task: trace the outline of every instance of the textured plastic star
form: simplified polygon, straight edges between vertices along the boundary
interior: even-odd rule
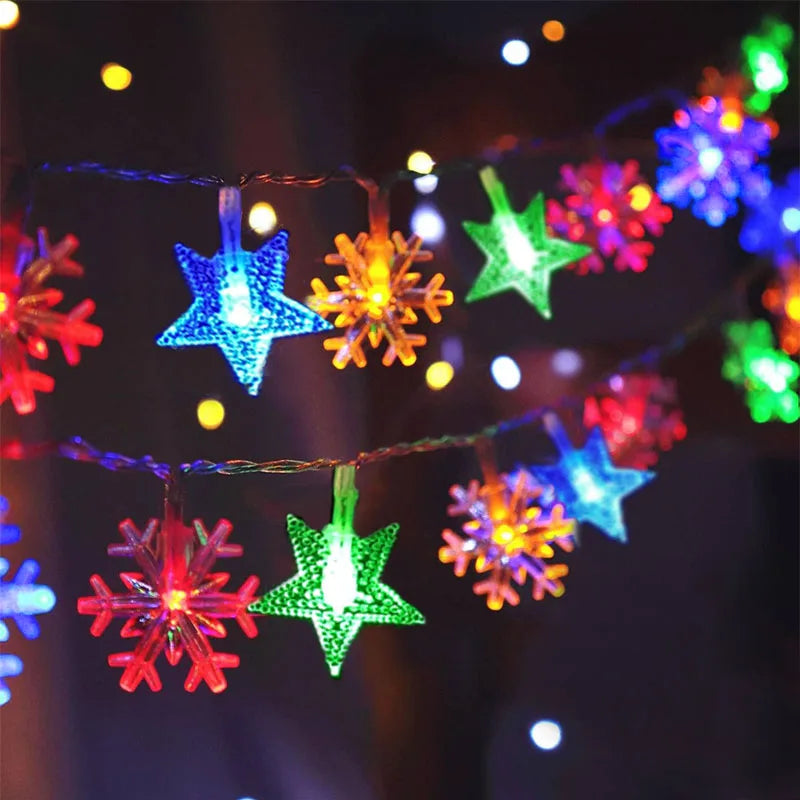
[[[233,526],[226,520],[220,520],[209,535],[200,520],[195,520],[191,529],[181,522],[180,511],[168,505],[165,520],[151,519],[141,533],[129,518],[118,526],[125,544],[109,545],[108,555],[134,558],[142,573],[120,573],[126,592],[114,594],[99,575],[92,575],[90,582],[96,595],[78,599],[78,613],[96,615],[90,633],[99,637],[115,617],[127,619],[121,630],[122,638],[141,637],[134,650],[109,656],[109,666],[123,668],[120,687],[133,692],[143,679],[153,692],[160,690],[162,685],[154,664],[163,649],[170,664],[176,666],[185,651],[193,664],[184,685],[187,691],[194,691],[203,680],[215,694],[228,686],[221,669],[238,667],[238,655],[214,652],[208,638],[227,635],[222,619],[235,619],[248,637],[255,637],[257,630],[246,609],[259,583],[255,576],[249,576],[236,594],[219,591],[229,582],[230,574],[209,572],[217,557],[241,556],[242,546],[225,543]]]
[[[396,539],[399,525],[391,524],[364,538],[359,537],[352,528],[358,493],[355,487],[355,467],[345,465],[334,469],[332,521],[320,532],[311,528],[301,519],[292,515],[287,516],[287,529],[298,569],[297,574],[249,605],[253,613],[310,619],[314,625],[332,677],[338,677],[349,647],[363,624],[368,623],[404,625],[425,623],[422,614],[381,581],[380,577]]]
[[[324,349],[335,351],[332,364],[341,369],[352,361],[358,368],[366,366],[365,341],[375,350],[385,338],[387,344],[382,363],[389,367],[397,358],[405,367],[414,364],[417,358],[415,349],[427,343],[425,335],[408,333],[405,328],[418,322],[418,310],[423,310],[434,324],[442,320],[440,308],[454,303],[452,291],[442,289],[445,278],[441,273],[435,274],[425,286],[419,287],[421,272],[408,272],[413,263],[431,261],[434,254],[421,249],[422,239],[414,234],[406,241],[400,232],[394,232],[391,239],[361,232],[353,242],[346,234],[339,234],[334,240],[339,254],[326,254],[325,264],[345,267],[346,274],[335,275],[337,290],[329,290],[320,278],[311,281],[313,295],[308,298],[308,305],[324,317],[335,313],[335,327],[344,329],[343,335],[326,339]]]
[[[284,296],[283,291],[288,256],[288,231],[282,230],[254,252],[240,248],[241,208],[238,190],[222,190],[220,196],[220,223],[222,231],[222,248],[209,259],[181,244],[175,245],[175,256],[195,299],[189,309],[157,339],[157,345],[172,347],[215,345],[220,348],[238,379],[251,395],[257,395],[263,379],[264,368],[273,339],[312,333],[330,329],[330,324],[302,304]]]
[[[78,277],[83,275],[83,267],[69,257],[78,246],[78,240],[70,235],[54,246],[50,245],[46,230],[42,227],[38,232],[38,256],[34,258],[34,243],[20,234],[16,226],[6,222],[2,227],[2,248],[4,252],[0,264],[0,404],[10,397],[17,413],[26,414],[35,410],[35,392],[51,392],[54,386],[53,377],[29,368],[28,356],[42,360],[48,357],[47,339],[59,341],[68,365],[76,365],[80,359],[79,346],[98,346],[102,339],[102,329],[86,321],[95,310],[94,302],[87,298],[66,314],[52,310],[63,298],[62,291],[44,287],[49,278],[55,275]]]
[[[450,516],[467,515],[471,518],[462,525],[463,537],[448,528],[441,533],[446,545],[438,550],[441,563],[453,563],[455,574],[462,578],[473,561],[477,573],[489,573],[488,577],[474,585],[473,590],[476,595],[485,595],[487,606],[493,610],[500,610],[506,601],[515,607],[521,600],[512,582],[522,587],[530,575],[534,600],[542,600],[547,593],[557,598],[565,592],[562,580],[568,573],[568,566],[550,561],[555,555],[554,544],[569,553],[574,547],[575,520],[564,518],[564,505],[556,504],[547,512],[540,506],[542,491],[526,471],[520,470],[513,476],[499,475],[496,483],[481,484],[475,479],[465,488],[456,484],[449,490],[454,502],[447,510]]]
[[[489,224],[467,221],[462,222],[464,229],[486,256],[486,263],[465,298],[468,303],[511,289],[516,290],[547,319],[552,316],[549,295],[551,276],[553,272],[590,254],[592,247],[547,236],[544,197],[540,192],[535,196],[524,212],[513,213],[504,187],[491,168],[485,168],[480,175],[495,212]]]
[[[589,434],[584,448],[575,450],[557,418],[547,417],[545,424],[561,455],[557,464],[550,466],[530,466],[530,472],[539,483],[552,486],[558,500],[564,504],[568,514],[582,522],[590,522],[610,537],[622,542],[627,542],[627,533],[622,514],[621,500],[653,479],[656,473],[642,470],[618,468],[612,463],[601,427],[594,428]]]

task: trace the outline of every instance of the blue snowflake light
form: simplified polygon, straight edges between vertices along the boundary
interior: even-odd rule
[[[564,504],[567,515],[582,522],[590,522],[614,539],[623,542],[627,542],[627,533],[622,515],[621,500],[654,478],[656,473],[642,470],[616,468],[612,463],[601,428],[596,426],[590,433],[583,449],[574,449],[559,419],[553,414],[547,414],[544,419],[545,427],[561,455],[559,462],[552,466],[532,466],[529,471],[540,484],[552,486],[558,501]]]
[[[669,163],[657,169],[657,192],[664,201],[685,209],[691,204],[694,215],[714,227],[720,226],[738,210],[737,198],[748,204],[759,202],[768,194],[770,186],[767,165],[755,163],[769,152],[770,126],[726,107],[718,98],[704,97],[685,108],[676,110],[672,127],[659,129],[655,135],[660,157]]]
[[[50,587],[34,583],[39,571],[39,564],[32,559],[24,560],[12,581],[1,580],[7,573],[10,566],[7,559],[0,557],[0,642],[8,641],[10,633],[8,626],[3,620],[11,618],[26,639],[36,639],[39,634],[39,627],[34,615],[49,612],[55,606],[55,595]],[[10,699],[11,693],[3,679],[20,674],[23,666],[21,659],[14,655],[2,654],[0,658],[0,706]],[[12,544],[20,540],[20,531],[18,527],[4,523],[4,518],[9,506],[7,499],[0,496],[0,545]]]
[[[288,231],[281,230],[256,251],[247,251],[241,248],[241,197],[238,188],[225,187],[220,190],[219,207],[222,247],[213,257],[206,258],[180,243],[175,246],[175,256],[195,299],[190,308],[157,339],[157,345],[172,347],[217,345],[226,357],[237,378],[253,396],[258,395],[272,339],[330,330],[332,325],[302,304],[286,297],[283,293],[288,252]]]
[[[739,238],[742,248],[748,252],[771,256],[780,267],[800,259],[800,170],[794,169],[787,177],[785,185],[781,186],[774,185],[766,198],[761,202],[749,208]]]

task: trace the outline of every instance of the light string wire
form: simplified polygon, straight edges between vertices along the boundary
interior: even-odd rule
[[[200,475],[290,474],[331,469],[338,466],[349,465],[357,467],[419,453],[429,453],[447,449],[474,447],[478,441],[495,437],[522,427],[540,423],[545,413],[562,411],[581,404],[584,398],[617,374],[628,374],[637,369],[653,370],[664,360],[680,352],[705,331],[716,326],[732,299],[739,297],[753,281],[765,272],[765,264],[756,261],[741,273],[699,313],[663,344],[649,347],[634,356],[624,359],[590,383],[586,394],[569,396],[553,406],[534,407],[516,416],[488,425],[473,433],[421,438],[412,442],[402,442],[359,453],[355,458],[318,458],[306,461],[295,459],[276,459],[259,462],[238,459],[219,462],[203,459],[183,463],[175,468],[148,455],[137,458],[100,450],[79,436],[67,440],[26,444],[16,441],[0,442],[0,459],[15,460],[29,460],[43,456],[54,456],[98,465],[109,470],[121,472],[149,472],[168,484],[180,478]]]

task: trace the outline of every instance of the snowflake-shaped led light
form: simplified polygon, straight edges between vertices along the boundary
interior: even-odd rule
[[[119,573],[126,591],[114,595],[99,575],[92,575],[90,582],[96,595],[78,599],[78,613],[96,615],[90,633],[99,637],[115,617],[126,619],[121,631],[122,638],[141,637],[133,651],[109,655],[109,666],[123,668],[120,686],[127,691],[134,691],[143,678],[152,691],[159,691],[162,685],[154,664],[163,649],[170,664],[177,665],[185,650],[192,663],[185,685],[186,691],[194,691],[203,680],[215,694],[228,686],[221,669],[239,666],[238,655],[214,652],[208,638],[227,635],[222,619],[235,619],[248,637],[255,637],[257,630],[247,608],[258,585],[258,578],[250,575],[236,594],[219,591],[229,582],[230,574],[208,572],[218,557],[241,556],[243,547],[225,543],[233,526],[226,520],[220,520],[209,535],[200,520],[194,520],[191,528],[182,524],[180,507],[168,501],[164,520],[151,519],[141,533],[130,519],[121,522],[119,528],[125,543],[108,546],[108,555],[134,558],[142,573]]]
[[[767,196],[761,202],[749,207],[739,237],[742,248],[749,252],[770,256],[779,267],[800,259],[800,170],[796,169],[788,174],[785,185],[781,186],[773,185]]]
[[[653,236],[662,236],[664,224],[672,220],[672,210],[665,205],[640,174],[638,161],[629,160],[622,164],[605,162],[599,159],[578,166],[564,165],[561,169],[564,190],[574,192],[565,198],[564,205],[553,199],[547,201],[547,223],[558,234],[567,236],[571,241],[585,243],[595,251],[569,266],[581,274],[604,271],[604,258],[614,257],[613,263],[616,269],[640,272],[646,269],[648,260],[654,250],[653,242],[643,241],[647,232]]]
[[[744,37],[741,48],[745,67],[744,72],[752,83],[753,91],[746,101],[746,107],[749,112],[757,115],[765,113],[770,107],[773,96],[785,90],[788,85],[788,63],[785,55],[790,49],[794,36],[791,25],[771,17],[766,17],[763,21],[759,32]]]
[[[753,420],[760,423],[775,420],[792,423],[800,419],[800,400],[798,396],[798,378],[800,374],[800,366],[782,351],[775,348],[774,338],[769,324],[764,320],[756,320],[751,322],[739,321],[726,324],[722,329],[729,347],[722,364],[722,376],[745,389],[746,402]]]
[[[612,459],[617,466],[645,469],[654,465],[658,459],[658,451],[669,450],[674,442],[682,439],[687,435],[682,412],[677,403],[676,391],[674,382],[654,373],[615,375],[599,390],[585,399],[583,421],[585,428],[600,426]]]
[[[344,330],[343,335],[326,339],[323,348],[335,351],[332,364],[340,370],[352,362],[358,367],[366,366],[365,341],[375,350],[385,338],[387,345],[382,362],[387,367],[397,360],[406,367],[414,364],[417,358],[415,348],[424,346],[427,340],[424,335],[407,333],[406,327],[418,323],[418,310],[423,310],[434,324],[441,320],[440,307],[453,304],[452,291],[442,289],[445,279],[441,273],[436,273],[424,287],[418,286],[422,276],[419,272],[410,272],[411,264],[433,260],[433,253],[421,249],[422,239],[414,234],[407,241],[398,231],[387,237],[388,219],[374,220],[371,213],[370,234],[362,232],[352,241],[344,232],[334,238],[338,253],[325,255],[325,264],[346,268],[346,274],[335,275],[337,290],[329,290],[321,279],[315,277],[310,284],[314,294],[307,299],[308,306],[325,318],[335,313],[334,326]]]
[[[39,627],[34,615],[48,613],[55,606],[55,596],[51,588],[34,582],[39,572],[39,565],[35,560],[27,559],[20,565],[13,580],[9,581],[3,580],[10,567],[8,560],[0,557],[0,642],[6,642],[10,636],[9,628],[3,620],[12,619],[23,636],[28,639],[36,639],[39,635]],[[20,674],[23,668],[22,660],[16,655],[0,655],[0,706],[11,698],[10,690],[2,679]],[[9,505],[5,497],[0,496],[0,545],[8,545],[19,541],[21,534],[18,527],[4,522]]]
[[[18,414],[31,413],[36,408],[35,391],[51,392],[55,383],[52,377],[30,368],[27,356],[42,360],[48,357],[47,339],[59,341],[68,364],[75,366],[80,360],[79,346],[98,346],[102,339],[102,329],[86,321],[95,310],[94,302],[87,298],[67,314],[52,310],[63,298],[63,292],[44,285],[52,275],[79,277],[83,275],[83,267],[69,258],[78,246],[78,240],[70,234],[51,248],[45,228],[38,230],[38,256],[34,257],[34,244],[9,223],[2,226],[3,257],[0,263],[0,404],[10,397]],[[9,254],[16,251],[16,259]]]
[[[522,586],[529,574],[533,585],[533,597],[539,601],[548,593],[556,597],[564,593],[563,577],[568,573],[567,565],[551,563],[555,545],[568,552],[574,547],[575,520],[564,518],[564,506],[558,503],[546,512],[539,503],[541,490],[526,471],[520,469],[513,477],[504,474],[482,485],[475,479],[465,488],[457,484],[449,490],[454,502],[447,510],[451,516],[467,515],[472,518],[462,525],[463,537],[446,528],[442,535],[446,545],[439,549],[439,559],[444,563],[453,563],[455,574],[460,577],[464,576],[470,563],[474,562],[476,573],[490,573],[488,577],[473,586],[476,595],[486,595],[487,606],[493,610],[500,610],[505,602],[517,606],[520,598],[512,583]]]
[[[779,339],[781,348],[789,355],[797,355],[800,350],[800,262],[795,262],[779,269],[776,279],[772,281],[762,295],[763,304],[767,310],[777,317],[779,325]]]
[[[770,184],[766,165],[756,163],[760,157],[768,154],[771,132],[768,124],[751,118],[734,109],[728,109],[716,98],[707,96],[675,112],[673,127],[659,129],[655,134],[660,157],[668,162],[658,169],[657,191],[663,200],[683,208],[691,205],[694,215],[715,227],[722,225],[729,216],[738,212],[737,197],[746,203],[759,202],[768,194]]]

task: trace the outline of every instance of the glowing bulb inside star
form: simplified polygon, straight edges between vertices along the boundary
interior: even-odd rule
[[[19,20],[19,8],[17,4],[11,0],[0,0],[0,29],[7,30],[14,28],[17,24]]]
[[[220,427],[224,420],[225,414],[225,409],[223,404],[218,400],[214,398],[205,398],[198,403],[197,410],[197,416],[200,426],[206,430],[215,430]]]
[[[435,391],[445,388],[451,381],[454,375],[454,366],[445,360],[432,363],[426,370],[426,382],[429,388]]]
[[[552,357],[551,364],[553,371],[557,374],[565,377],[569,377],[578,373],[581,369],[583,364],[583,360],[579,353],[570,349],[563,349],[555,352]]]
[[[542,34],[547,41],[556,42],[563,40],[565,33],[565,27],[559,20],[547,20],[542,26]]]
[[[783,82],[785,74],[778,65],[773,55],[762,51],[758,56],[756,60],[756,73],[753,80],[757,89],[761,91],[768,92],[778,88]]]
[[[267,202],[257,202],[251,208],[248,217],[248,223],[251,229],[256,233],[260,235],[265,235],[275,228],[277,221],[277,215],[273,206]]]
[[[515,361],[509,356],[499,356],[493,360],[490,368],[492,376],[496,384],[501,388],[505,390],[512,390],[518,386],[521,380],[521,372],[519,367]]]
[[[629,192],[629,202],[632,209],[638,212],[644,211],[649,206],[652,199],[653,193],[650,187],[645,184],[638,184],[631,188]]]
[[[434,162],[431,156],[426,151],[414,151],[409,156],[407,160],[407,166],[408,170],[425,175],[429,174],[432,170],[434,166]]]
[[[442,239],[445,233],[445,224],[443,219],[435,207],[428,205],[421,205],[416,208],[411,217],[410,226],[413,232],[422,238],[425,242],[436,243]]]
[[[528,61],[530,54],[530,50],[529,46],[525,41],[517,39],[508,40],[503,46],[501,52],[503,60],[510,65],[515,66],[520,66],[524,64]]]
[[[781,219],[782,226],[790,233],[796,233],[800,231],[800,208],[794,207],[788,207],[782,212]]]
[[[435,191],[438,185],[438,177],[433,174],[427,174],[413,180],[413,182],[416,190],[421,194],[429,194]]]
[[[509,259],[514,267],[528,273],[537,263],[537,254],[528,238],[523,234],[515,220],[510,219],[504,223],[501,223],[504,238],[504,242]]]
[[[562,736],[561,726],[557,722],[550,720],[540,720],[531,726],[529,733],[531,740],[536,747],[543,750],[552,750],[558,747],[561,742]]]
[[[707,177],[712,177],[722,163],[724,155],[721,149],[713,146],[708,146],[699,151],[697,157],[703,174]]]
[[[104,85],[109,89],[113,91],[122,91],[129,87],[132,81],[132,72],[118,63],[111,62],[104,65],[101,69],[101,79]]]
[[[352,541],[352,535],[341,536],[333,533],[330,537],[330,555],[326,562],[323,572],[321,586],[324,602],[330,606],[336,616],[341,616],[344,610],[353,604],[357,596],[357,578],[351,555]]]

